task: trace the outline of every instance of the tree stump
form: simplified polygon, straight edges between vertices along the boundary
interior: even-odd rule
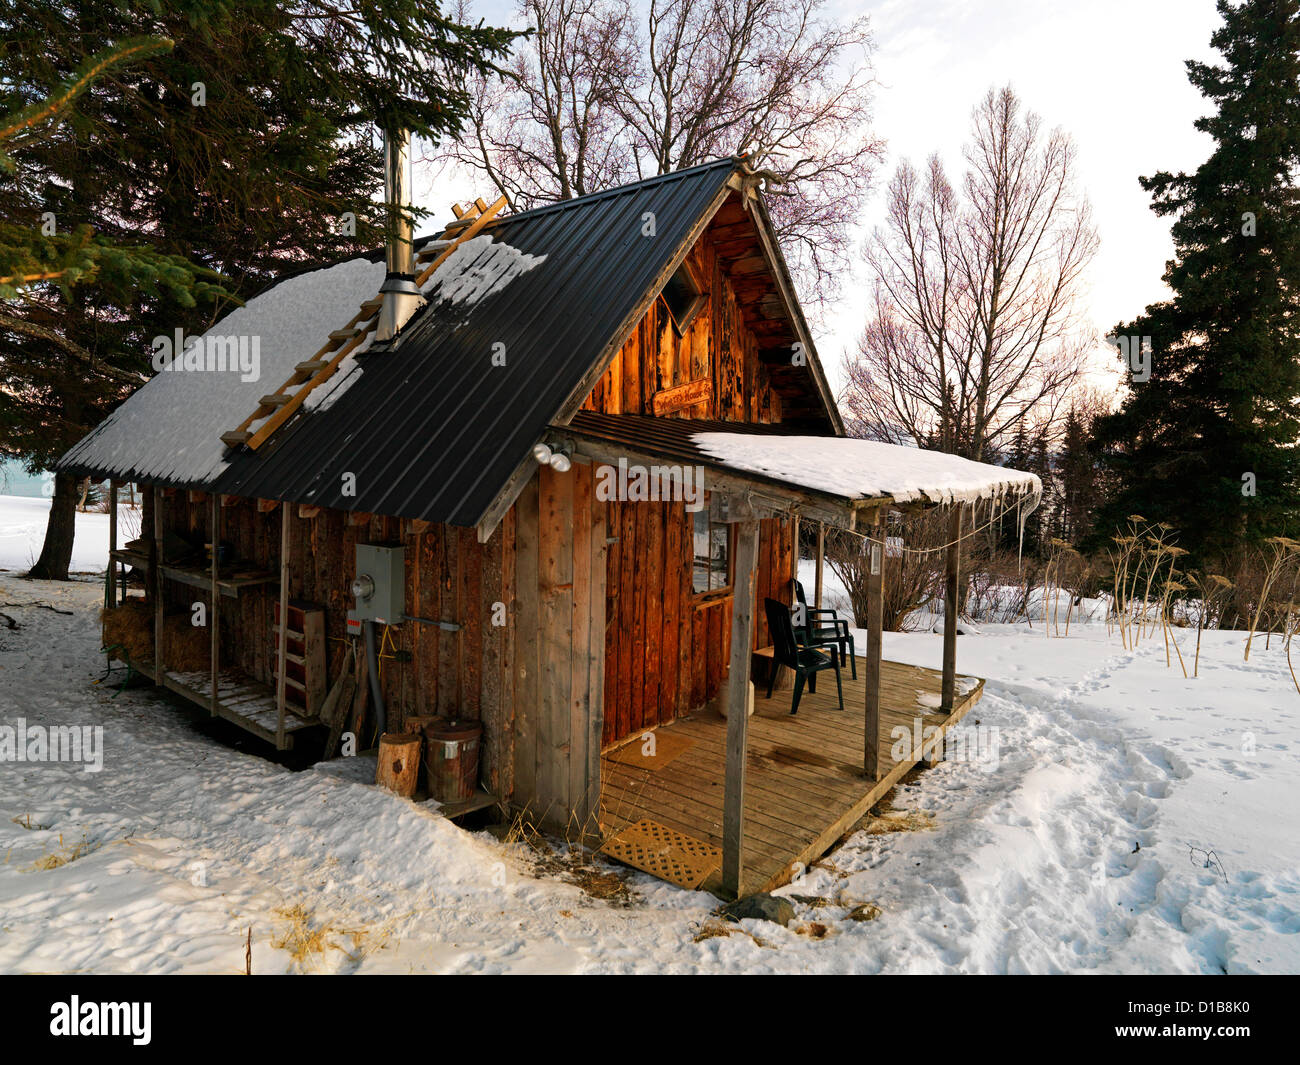
[[[416,733],[386,734],[381,735],[379,744],[376,783],[403,797],[410,798],[414,796],[418,783],[422,746],[421,737]]]

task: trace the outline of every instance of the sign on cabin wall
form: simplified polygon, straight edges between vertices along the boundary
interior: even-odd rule
[[[713,388],[711,379],[698,379],[684,384],[660,391],[652,397],[652,412],[657,416],[689,408],[706,401],[711,401],[713,397]]]

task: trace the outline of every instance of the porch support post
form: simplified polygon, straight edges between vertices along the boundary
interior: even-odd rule
[[[822,608],[823,588],[824,549],[825,531],[825,522],[818,521],[815,586],[815,609]]]
[[[727,720],[723,839],[723,893],[731,897],[739,897],[742,889],[744,820],[743,815],[749,682],[754,619],[759,523],[749,504],[733,496],[730,505],[730,518],[737,520],[733,608],[729,670],[726,696]]]
[[[211,604],[208,620],[210,627],[210,656],[211,688],[210,715],[216,717],[218,707],[219,651],[219,607],[220,603],[219,574],[219,551],[221,531],[222,497],[214,492],[211,497],[211,514],[210,527],[211,549]]]
[[[867,619],[868,643],[863,670],[865,693],[864,740],[864,774],[868,780],[880,780],[880,688],[882,668],[883,592],[885,529],[883,507],[876,511],[870,533],[867,587]]]
[[[794,583],[798,581],[799,577],[800,545],[800,514],[796,511],[791,520],[793,540],[792,584],[785,590],[790,604],[796,603]]]
[[[950,511],[948,526],[948,544],[946,552],[945,597],[945,622],[944,626],[941,707],[942,713],[949,714],[953,711],[955,693],[956,646],[959,610],[959,556],[964,514],[962,504],[954,504]]]
[[[276,699],[277,716],[276,739],[276,749],[283,750],[285,745],[286,677],[288,631],[288,577],[289,513],[293,506],[286,502],[281,504],[280,581]]]
[[[118,607],[117,594],[117,561],[114,556],[118,548],[118,484],[116,480],[110,480],[109,493],[109,555],[106,579],[106,604],[110,609]]]
[[[154,622],[155,644],[154,655],[155,685],[164,686],[163,672],[165,667],[162,650],[163,644],[164,620],[163,590],[164,586],[163,567],[164,560],[163,545],[163,490],[156,486],[152,489],[153,495],[153,513],[152,517],[155,561],[153,587],[155,613]]]

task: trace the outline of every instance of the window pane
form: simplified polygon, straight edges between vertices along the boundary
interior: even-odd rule
[[[693,537],[693,590],[697,593],[708,591],[710,586],[709,529],[707,509],[694,512]]]
[[[710,557],[710,588],[722,588],[728,586],[728,552],[729,544],[728,527],[724,525],[713,525],[710,529],[711,546]]]

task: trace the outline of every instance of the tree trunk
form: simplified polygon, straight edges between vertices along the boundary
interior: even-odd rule
[[[32,578],[50,580],[67,580],[74,542],[77,502],[79,494],[77,478],[69,474],[60,472],[54,476],[54,493],[51,504],[43,547],[39,558],[27,575]]]

